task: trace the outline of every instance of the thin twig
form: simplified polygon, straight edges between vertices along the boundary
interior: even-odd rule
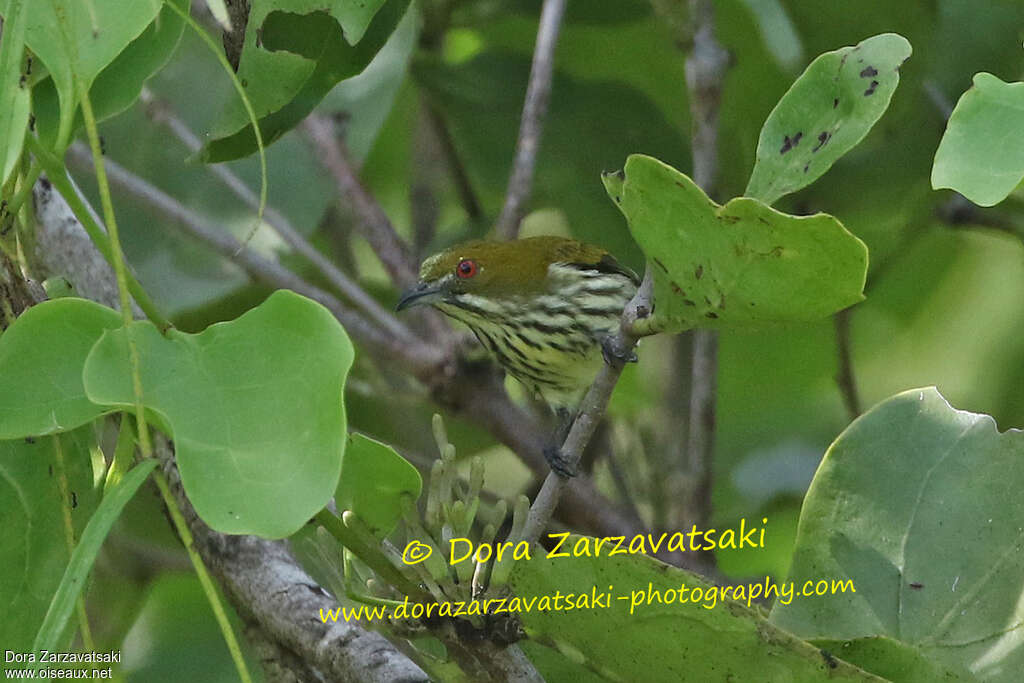
[[[423,98],[422,105],[429,122],[434,129],[436,137],[439,143],[460,200],[469,220],[474,223],[479,223],[484,219],[484,213],[481,204],[474,190],[465,166],[459,154],[446,122],[441,114],[433,104]]]
[[[435,237],[440,209],[439,193],[441,172],[444,162],[441,142],[438,138],[436,127],[430,119],[430,111],[421,98],[421,104],[416,118],[413,149],[413,177],[410,190],[410,205],[412,220],[413,244],[413,253],[416,259],[422,258]]]
[[[835,314],[834,319],[836,338],[838,362],[838,371],[835,379],[839,388],[844,404],[852,420],[857,418],[861,412],[861,407],[852,362],[852,353],[850,339],[850,320],[852,312],[850,307]]]
[[[443,362],[443,353],[423,343],[395,338],[377,327],[329,293],[309,283],[291,271],[249,249],[239,249],[241,243],[234,236],[146,181],[107,158],[105,162],[111,182],[127,194],[153,207],[169,217],[186,232],[211,247],[218,253],[243,269],[254,279],[274,287],[290,289],[317,301],[330,310],[352,336],[369,351],[381,357],[390,358],[400,353],[410,366],[426,371]],[[68,159],[75,164],[87,163],[86,151],[78,145],[72,145]]]
[[[397,233],[390,220],[376,201],[359,180],[342,143],[335,134],[334,127],[328,118],[314,113],[299,126],[313,145],[317,157],[334,178],[340,194],[348,199],[357,218],[356,227],[371,246],[380,259],[393,282],[401,288],[411,287],[417,280],[417,270],[411,259],[406,243]]]
[[[550,96],[555,49],[567,0],[544,0],[522,115],[515,157],[503,208],[497,222],[496,231],[499,236],[506,239],[515,239],[530,195],[541,134]]]
[[[717,142],[718,134],[718,117],[723,79],[728,65],[728,55],[714,37],[714,8],[711,0],[689,0],[690,17],[694,28],[692,47],[686,60],[685,69],[692,121],[693,178],[709,195],[713,194],[717,178],[718,164]],[[693,486],[690,496],[684,502],[685,518],[673,522],[706,526],[711,514],[712,463],[714,448],[715,404],[717,389],[717,331],[697,329],[694,333],[690,412],[688,424],[686,468]]]
[[[286,217],[273,207],[267,206],[264,212],[264,221],[288,244],[311,263],[339,292],[367,314],[375,322],[396,337],[408,340],[413,338],[412,333],[388,311],[386,310],[356,282],[338,268],[297,231]],[[144,88],[140,99],[146,107],[147,115],[154,121],[165,125],[184,145],[192,153],[198,152],[203,142],[175,113],[168,104],[154,97],[151,92]],[[205,167],[229,188],[237,197],[254,210],[259,207],[259,196],[225,164],[209,164]]]
[[[608,340],[608,361],[603,365],[590,389],[582,401],[579,412],[561,449],[561,453],[569,470],[575,469],[606,408],[615,386],[622,372],[626,360],[632,353],[638,338],[632,331],[634,321],[650,316],[653,282],[649,267],[641,285],[633,299],[626,305],[618,332]],[[553,515],[563,491],[571,480],[551,470],[547,476],[540,491],[535,498],[520,539],[535,543]]]

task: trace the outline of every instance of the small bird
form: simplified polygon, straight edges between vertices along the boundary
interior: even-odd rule
[[[420,270],[418,284],[402,295],[396,310],[427,304],[466,324],[507,372],[540,397],[562,420],[560,432],[568,428],[582,398],[604,362],[604,341],[617,330],[623,310],[641,282],[635,272],[619,264],[606,250],[567,238],[544,236],[504,242],[478,240],[454,246],[424,260]],[[572,476],[556,447],[545,451],[552,468],[565,476]]]

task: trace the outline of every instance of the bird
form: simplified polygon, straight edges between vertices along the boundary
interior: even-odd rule
[[[641,280],[634,271],[622,265],[605,249],[565,237],[541,236],[508,241],[475,240],[452,246],[422,261],[418,283],[400,296],[397,311],[428,304],[466,325],[502,368],[545,403],[561,421],[553,446],[544,451],[554,471],[566,477],[576,474],[563,458],[557,445],[572,422],[581,400],[595,378],[610,348],[604,343],[618,329],[623,309],[636,292]]]

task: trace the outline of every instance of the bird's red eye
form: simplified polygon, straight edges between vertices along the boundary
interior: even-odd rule
[[[456,268],[456,273],[459,278],[468,279],[476,275],[478,268],[475,261],[469,259],[465,259],[460,261]]]

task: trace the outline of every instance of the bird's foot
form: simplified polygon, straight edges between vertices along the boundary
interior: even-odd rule
[[[544,449],[544,455],[549,465],[553,471],[564,478],[571,478],[576,476],[578,472],[577,464],[570,462],[559,447],[555,446],[549,446]]]
[[[601,345],[603,358],[607,364],[611,365],[618,363],[637,362],[638,358],[632,347],[628,348],[624,348],[618,343],[619,335],[610,335],[601,340]]]

